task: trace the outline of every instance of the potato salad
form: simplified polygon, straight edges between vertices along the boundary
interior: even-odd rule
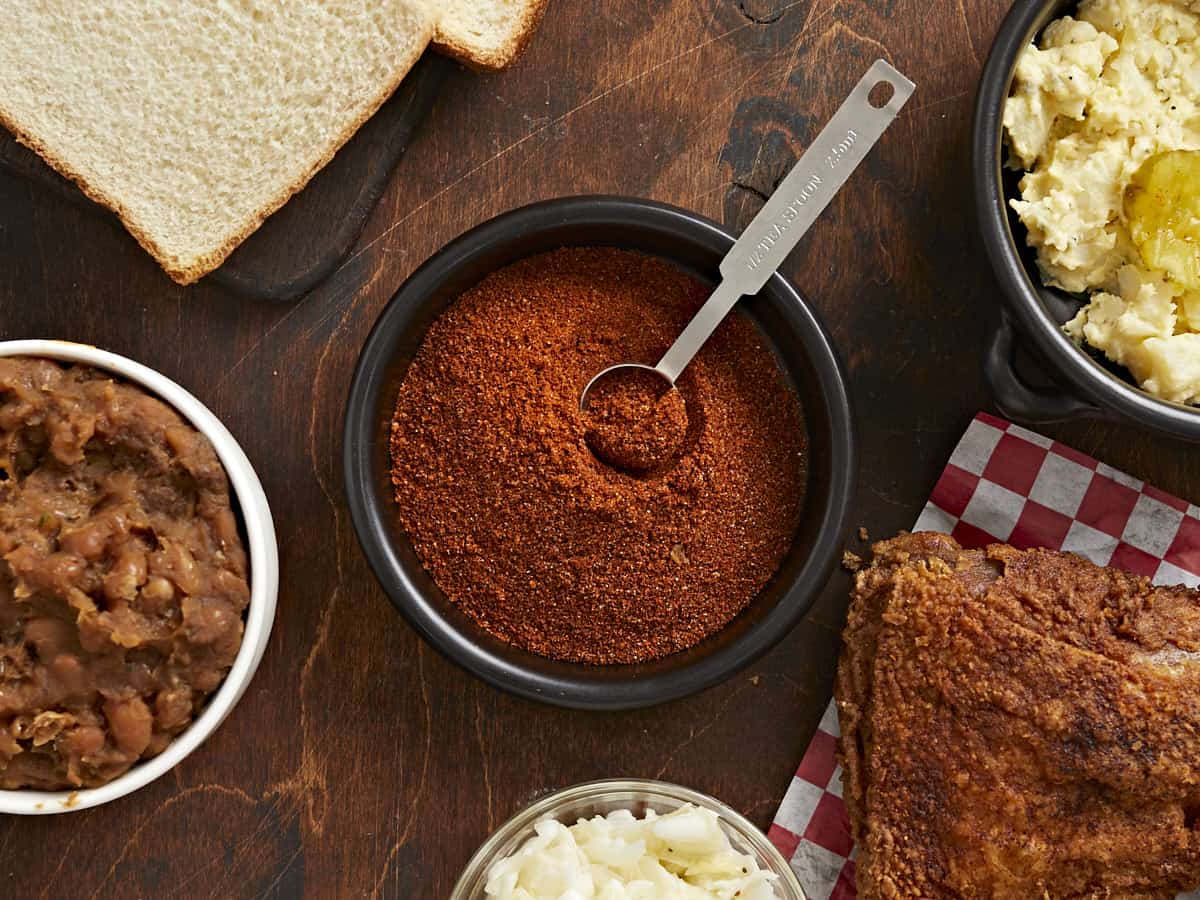
[[[1160,398],[1186,404],[1200,403],[1200,138],[1200,0],[1082,0],[1076,14],[1053,21],[1019,59],[1004,116],[1012,164],[1026,171],[1012,205],[1027,229],[1045,283],[1082,296],[1084,304],[1064,330],[1127,368],[1145,391]]]

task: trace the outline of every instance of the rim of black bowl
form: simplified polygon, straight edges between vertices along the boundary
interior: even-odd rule
[[[1022,326],[1022,333],[1032,339],[1042,356],[1065,378],[1068,385],[1088,399],[1131,420],[1170,435],[1200,441],[1200,409],[1156,398],[1105,369],[1063,333],[1058,322],[1048,313],[1039,296],[1038,288],[1020,257],[1017,242],[1010,225],[1001,177],[1003,158],[1003,113],[1018,55],[1053,17],[1066,13],[1079,4],[1065,0],[1018,0],[1004,19],[983,70],[974,113],[973,132],[973,176],[978,220],[987,253],[1010,309]]]
[[[849,522],[857,475],[857,451],[844,372],[830,337],[796,288],[776,274],[767,287],[795,302],[789,312],[802,327],[797,331],[827,401],[829,437],[834,460],[827,505],[810,513],[821,517],[817,539],[791,583],[770,610],[741,636],[684,668],[658,674],[620,677],[621,666],[558,665],[569,672],[550,674],[534,669],[544,659],[518,649],[516,656],[530,658],[529,668],[507,658],[516,649],[505,645],[505,654],[488,644],[496,641],[474,637],[441,614],[408,575],[387,535],[384,516],[395,515],[391,496],[380,498],[372,483],[372,445],[386,372],[397,351],[408,306],[419,302],[474,254],[481,253],[494,242],[571,224],[611,227],[635,223],[668,231],[681,242],[707,248],[732,246],[734,238],[717,223],[689,211],[653,201],[605,195],[585,195],[537,202],[488,220],[455,239],[421,265],[389,300],[364,345],[351,384],[345,420],[343,456],[346,493],[354,526],[364,554],[389,599],[420,634],[443,655],[491,685],[517,695],[563,707],[600,710],[632,709],[670,701],[708,688],[739,671],[782,639],[810,609],[838,562]],[[606,671],[603,680],[593,677],[597,669]]]

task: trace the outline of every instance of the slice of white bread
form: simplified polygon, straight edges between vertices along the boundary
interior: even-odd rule
[[[437,49],[475,67],[486,69],[500,69],[510,64],[520,55],[543,15],[548,0],[429,0],[436,8],[439,21],[434,41]]]
[[[177,282],[188,284],[212,269],[319,170],[389,96],[431,40],[436,14],[421,0],[61,0],[0,1],[0,122],[97,201],[115,210],[131,232]]]

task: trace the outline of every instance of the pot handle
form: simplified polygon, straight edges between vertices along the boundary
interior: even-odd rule
[[[992,391],[997,407],[1006,418],[1030,424],[1048,424],[1080,418],[1101,416],[1102,412],[1098,407],[1064,392],[1039,389],[1028,385],[1017,372],[1015,366],[1016,334],[1011,318],[1006,310],[1002,310],[1000,324],[989,346],[985,360],[985,377]]]

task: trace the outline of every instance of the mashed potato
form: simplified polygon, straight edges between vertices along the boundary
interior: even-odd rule
[[[641,820],[625,809],[583,820],[569,827],[551,819],[537,823],[534,834],[512,855],[496,862],[489,871],[485,892],[489,900],[777,900],[772,885],[775,875],[759,868],[754,857],[739,853],[732,847],[715,813],[689,804],[660,817],[651,810]]]
[[[1020,184],[1021,199],[1011,201],[1037,251],[1044,282],[1074,293],[1088,293],[1090,302],[1064,327],[1068,334],[1104,352],[1112,360],[1127,367],[1147,392],[1180,403],[1200,403],[1200,292],[1189,291],[1162,272],[1147,267],[1133,243],[1124,211],[1124,193],[1135,173],[1150,156],[1172,150],[1200,150],[1200,0],[1082,0],[1076,17],[1059,18],[1044,30],[1039,47],[1030,46],[1017,61],[1013,92],[1003,113],[1013,163],[1027,171]]]

